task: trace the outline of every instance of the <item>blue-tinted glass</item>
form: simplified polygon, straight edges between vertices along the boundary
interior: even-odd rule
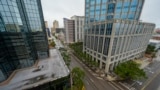
[[[11,0],[7,0],[8,4],[8,5],[12,5],[12,4]]]
[[[116,13],[120,13],[122,8],[122,2],[117,2],[116,9]]]
[[[9,7],[7,5],[3,5],[4,9],[4,11],[9,11]]]
[[[130,3],[131,2],[124,2],[124,7],[129,7]]]
[[[106,17],[107,19],[108,20],[113,19],[113,15],[110,15]]]
[[[106,0],[102,0],[102,3],[106,3],[108,1]]]
[[[115,7],[122,7],[122,2],[117,2],[117,6]]]
[[[0,7],[0,11],[3,11],[3,8],[1,4]]]
[[[94,10],[94,6],[91,6],[90,11],[93,10]]]
[[[134,13],[133,15],[132,13],[128,15],[128,19],[134,19]]]
[[[96,0],[96,4],[100,4],[101,2],[101,0]]]
[[[124,13],[121,15],[122,19],[126,19],[127,17],[127,13]]]
[[[8,18],[8,22],[11,23],[13,23],[13,21],[12,17],[6,17]]]
[[[129,4],[131,4],[129,2],[125,2],[123,8],[123,12],[128,12],[129,8]]]
[[[101,16],[100,21],[105,21],[105,16]]]
[[[94,11],[93,11],[89,13],[91,14],[90,15],[94,16]]]
[[[11,13],[9,12],[5,12],[6,16],[11,16]]]
[[[138,0],[132,0],[131,5],[132,6],[136,6],[138,4]]]
[[[102,24],[101,27],[100,31],[100,35],[103,35],[105,30],[105,24]]]
[[[116,19],[120,18],[120,14],[115,14],[114,18]]]
[[[1,14],[3,17],[6,16],[5,12],[1,12]]]
[[[2,4],[7,4],[7,0],[1,0]]]
[[[104,3],[101,7],[102,9],[106,9],[106,5]]]
[[[137,6],[136,8],[136,6],[131,6],[130,12],[131,11],[136,11]]]
[[[8,21],[7,18],[8,17],[3,17],[3,19],[5,23],[6,25]]]
[[[96,6],[96,7],[95,13],[98,17],[100,13],[100,6],[98,6],[100,5]]]
[[[96,10],[100,10],[100,5],[97,5],[96,8]]]
[[[106,12],[110,13],[114,13],[115,4],[113,3],[112,3],[108,5],[108,11]]]
[[[90,0],[91,5],[94,5],[95,4],[95,0]]]
[[[116,26],[115,35],[118,35],[119,33],[120,24],[118,23],[116,23]]]
[[[96,15],[95,18],[96,21],[99,21],[99,15]]]

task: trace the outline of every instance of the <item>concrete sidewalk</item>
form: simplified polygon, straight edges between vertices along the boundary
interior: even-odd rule
[[[151,63],[149,60],[151,58],[141,58],[143,59],[133,60],[137,63],[140,64],[140,68],[143,69]]]

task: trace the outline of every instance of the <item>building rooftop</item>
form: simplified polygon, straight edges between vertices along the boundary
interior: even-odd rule
[[[56,49],[51,49],[50,52],[50,57],[42,60],[39,60],[37,65],[32,67],[27,68],[22,70],[17,71],[17,72],[11,79],[8,83],[1,86],[0,85],[0,90],[22,90],[31,88],[36,87],[43,84],[48,82],[53,81],[62,77],[68,76],[69,74],[69,70],[67,66],[66,66],[64,61],[63,60],[62,56],[61,56],[59,51]]]
[[[154,34],[156,35],[151,35],[154,37],[160,37],[160,34]]]
[[[152,43],[160,43],[160,40],[158,40],[150,39],[149,42]]]

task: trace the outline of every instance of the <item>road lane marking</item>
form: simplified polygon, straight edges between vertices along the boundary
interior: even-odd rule
[[[89,79],[93,82],[94,82],[91,78]]]
[[[120,90],[112,84],[111,83],[107,83],[109,84],[116,90]]]
[[[153,79],[157,78],[155,77],[159,75],[157,74],[160,74],[160,71],[158,72],[154,75],[152,79],[149,79],[147,83],[141,90],[144,90],[153,80]]]
[[[86,82],[89,86],[89,83],[86,79]]]

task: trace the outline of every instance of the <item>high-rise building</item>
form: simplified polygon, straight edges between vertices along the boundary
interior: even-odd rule
[[[45,25],[42,10],[41,1],[39,0],[1,0],[0,3],[0,82],[6,80],[14,70],[18,69],[32,66],[38,59],[45,58],[49,56],[49,51],[47,39],[46,34]]]
[[[75,31],[75,35],[74,33],[75,37],[75,41],[73,42],[83,42],[84,37],[83,39],[84,35],[84,16],[77,16],[75,15],[71,17],[71,20],[75,20],[74,21],[75,30],[74,28]]]
[[[52,34],[54,34],[57,27],[58,28],[59,28],[59,24],[57,20],[54,20],[52,29],[51,30]]]
[[[82,42],[83,42],[84,36],[84,16],[77,16],[75,15],[70,18],[72,19],[66,19],[65,17],[64,22],[64,27],[65,31],[66,43]]]
[[[85,32],[84,39],[84,52],[86,52],[89,57],[92,57],[92,60],[98,62],[100,68],[104,70],[106,74],[107,73],[113,70],[114,67],[120,63],[129,60],[142,57],[144,53],[149,42],[149,40],[152,36],[153,31],[155,27],[155,24],[149,23],[140,22],[139,20],[143,6],[144,2],[144,0],[85,0],[85,29],[84,34]]]
[[[49,28],[48,23],[48,21],[45,21],[45,27],[48,28]]]
[[[63,19],[64,21],[64,27],[65,31],[64,29],[65,37],[65,43],[72,43],[76,40],[75,39],[74,33],[75,35],[74,27],[75,29],[74,24],[74,20],[70,20],[70,19],[65,18]]]

